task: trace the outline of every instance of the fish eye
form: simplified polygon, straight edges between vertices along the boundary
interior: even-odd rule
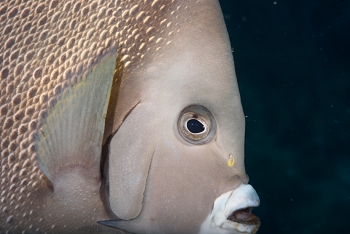
[[[199,105],[191,105],[184,108],[181,112],[178,119],[177,125],[180,136],[186,141],[192,144],[199,145],[207,143],[212,140],[215,134],[216,130],[216,123],[214,117],[210,111],[206,107]]]
[[[203,123],[196,119],[189,119],[186,124],[187,130],[194,134],[203,132],[204,130],[205,132],[205,127]]]

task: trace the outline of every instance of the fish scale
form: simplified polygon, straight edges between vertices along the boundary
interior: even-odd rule
[[[47,218],[40,213],[42,209],[40,201],[36,196],[47,189],[47,179],[37,165],[34,137],[40,125],[41,119],[66,88],[78,82],[79,76],[94,64],[99,55],[106,53],[109,49],[118,44],[118,53],[123,56],[123,73],[127,73],[133,64],[142,67],[142,61],[149,52],[166,45],[168,41],[163,41],[155,35],[160,35],[164,27],[171,27],[166,21],[165,16],[173,10],[169,1],[75,1],[52,1],[2,1],[0,8],[0,30],[1,34],[0,49],[0,88],[1,178],[0,226],[13,232],[24,231],[40,231],[38,224]]]

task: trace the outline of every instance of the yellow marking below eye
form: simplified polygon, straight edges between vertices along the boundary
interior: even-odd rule
[[[227,163],[229,167],[233,167],[234,166],[234,162],[235,162],[232,154],[229,154],[229,158]]]

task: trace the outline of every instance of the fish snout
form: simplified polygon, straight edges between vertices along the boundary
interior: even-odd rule
[[[202,225],[201,224],[200,234],[207,234],[211,233],[220,234],[233,234],[248,233],[253,234],[257,232],[259,228],[260,224],[260,219],[251,212],[253,208],[259,206],[260,201],[258,196],[256,192],[252,186],[248,184],[242,184],[237,188],[225,193],[220,196],[215,200],[214,205],[212,211]]]

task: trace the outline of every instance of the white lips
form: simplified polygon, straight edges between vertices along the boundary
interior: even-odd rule
[[[242,184],[234,190],[225,193],[220,196],[215,200],[213,209],[211,213],[203,223],[202,222],[200,233],[198,234],[232,234],[251,233],[255,233],[258,228],[258,224],[246,224],[234,222],[227,219],[234,211],[250,207],[257,207],[260,202],[259,198],[256,192],[252,186],[248,184]]]

